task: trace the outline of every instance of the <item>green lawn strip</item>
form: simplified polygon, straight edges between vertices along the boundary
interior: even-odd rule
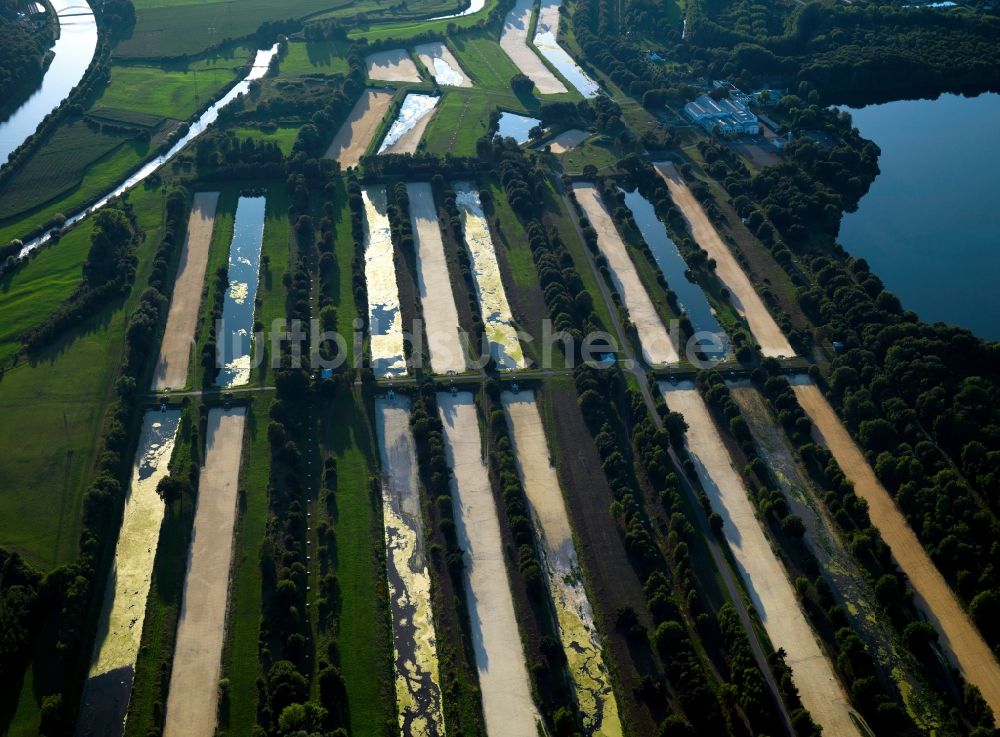
[[[217,91],[234,81],[240,69],[251,56],[248,50],[240,49],[225,57],[218,57],[182,64],[175,63],[153,66],[122,64],[112,64],[110,82],[92,108],[97,115],[104,108],[138,112],[184,121],[195,115],[217,99]]]
[[[592,298],[594,308],[606,330],[612,330],[611,317],[594,273],[588,262],[586,248],[575,228],[563,200],[559,195],[551,179],[547,179],[544,195],[547,225],[551,226],[554,224],[573,259],[577,273]]]
[[[615,168],[621,157],[615,150],[614,142],[606,136],[600,135],[591,138],[580,145],[562,154],[557,155],[559,161],[565,172],[570,175],[581,175],[586,165],[593,165],[601,172],[606,172]]]
[[[281,59],[280,68],[282,76],[292,76],[321,73],[325,74],[348,73],[346,54],[350,46],[348,42],[335,40],[327,41],[304,41],[296,39],[289,42],[286,55]]]
[[[162,717],[168,691],[170,667],[172,660],[194,515],[193,499],[177,502],[167,511],[161,528],[142,634],[142,646],[139,651],[126,725],[126,737],[143,737],[162,727]],[[192,450],[192,430],[198,419],[198,405],[188,405],[180,425],[170,466],[172,476],[186,479],[191,464],[197,462]]]
[[[493,35],[483,32],[450,39],[450,46],[465,70],[469,72],[478,87],[506,93],[513,94],[510,85],[511,78],[518,74],[519,70],[502,49]]]
[[[341,599],[337,637],[341,671],[346,685],[352,736],[357,737],[382,737],[388,724],[396,721],[389,626],[380,494],[369,482],[376,466],[370,431],[357,397],[344,387],[338,387],[332,406],[322,412],[319,423],[321,452],[327,457],[335,457],[337,465],[337,491],[328,497],[327,514],[332,521],[336,543],[334,555]]]
[[[159,243],[162,220],[162,194],[158,191],[139,190],[130,198],[146,238],[135,250],[139,263],[133,288],[127,297],[100,310],[83,325],[63,336],[33,363],[7,370],[0,383],[0,448],[0,478],[4,479],[0,502],[0,546],[20,551],[31,562],[45,569],[72,560],[76,555],[80,518],[80,496],[90,477],[100,444],[93,442],[100,434],[118,373],[128,316],[137,304],[148,278],[152,257]],[[89,244],[89,226],[85,223],[81,227]],[[25,442],[25,438],[44,438],[45,442]],[[55,245],[52,258],[59,258]]]
[[[267,436],[268,414],[272,400],[268,393],[256,394],[247,415],[243,457],[238,499],[239,515],[234,544],[234,559],[228,620],[228,629],[223,659],[223,677],[229,680],[228,697],[221,710],[226,722],[220,721],[220,734],[249,735],[257,722],[257,695],[256,682],[259,672],[259,633],[262,615],[262,585],[260,569],[260,549],[265,537],[268,515],[268,492],[270,473],[270,449]]]
[[[264,22],[284,20],[288,18],[348,17],[364,14],[389,18],[394,14],[401,20],[415,20],[414,16],[454,12],[458,9],[456,0],[410,0],[405,10],[391,10],[389,4],[376,0],[299,0],[292,6],[267,0],[243,0],[238,4],[221,0],[206,2],[198,0],[139,0],[136,4],[136,23],[129,36],[118,44],[115,55],[126,58],[162,58],[196,54],[229,38],[241,38],[253,34]]]
[[[490,114],[497,107],[519,111],[525,111],[515,96],[463,89],[447,89],[441,102],[424,135],[423,140],[429,153],[441,155],[450,153],[457,156],[476,156],[476,141],[487,133]]]
[[[280,124],[276,130],[263,130],[259,128],[244,127],[233,129],[238,138],[249,138],[259,143],[276,143],[285,156],[291,154],[292,148],[301,126],[297,124]]]
[[[260,366],[252,369],[251,382],[259,385],[272,384],[274,379],[270,364],[270,350],[268,336],[275,320],[280,320],[283,327],[285,322],[287,293],[283,283],[284,274],[288,271],[292,236],[287,215],[289,203],[285,185],[282,181],[268,186],[261,263],[254,320],[255,325],[259,323],[265,335],[265,346],[255,345],[253,350],[267,350],[264,360]]]
[[[464,17],[436,20],[421,20],[371,24],[363,25],[349,32],[349,38],[354,39],[366,38],[370,42],[387,39],[405,39],[428,33],[436,33],[445,34],[450,26],[459,29],[470,28],[486,18],[499,0],[488,0],[482,10]]]
[[[208,340],[212,326],[212,317],[216,302],[215,280],[217,271],[221,268],[228,268],[230,246],[233,238],[235,214],[237,203],[242,186],[238,184],[226,184],[221,189],[215,215],[212,238],[202,293],[202,301],[197,333],[195,337],[196,343],[189,371],[191,377],[190,386],[200,388],[204,386],[204,368],[201,361],[202,353]]]
[[[352,280],[352,263],[355,253],[354,243],[351,228],[351,218],[347,200],[346,182],[342,176],[332,180],[336,191],[334,220],[335,228],[335,236],[334,253],[336,262],[327,293],[337,311],[337,329],[347,343],[347,366],[353,366],[353,341],[354,321],[357,316]]]
[[[82,267],[90,248],[90,227],[85,223],[70,231],[58,244],[41,250],[26,266],[0,279],[0,314],[4,315],[0,327],[0,366],[9,367],[12,358],[20,347],[19,335],[25,330],[37,324],[63,300],[69,296],[82,280]]]

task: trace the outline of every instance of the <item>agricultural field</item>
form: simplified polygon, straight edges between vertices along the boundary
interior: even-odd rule
[[[280,67],[282,76],[291,76],[315,74],[328,74],[348,73],[348,67],[346,57],[350,44],[342,41],[296,41],[289,42],[286,54],[281,58]]]

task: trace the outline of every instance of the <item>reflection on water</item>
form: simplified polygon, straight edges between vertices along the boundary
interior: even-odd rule
[[[271,49],[264,51],[257,51],[252,67],[248,75],[202,114],[195,122],[190,125],[188,133],[180,139],[165,153],[148,162],[111,191],[102,197],[95,203],[68,217],[63,227],[72,226],[92,213],[106,205],[109,200],[122,194],[144,180],[179,153],[189,142],[198,136],[218,118],[219,111],[235,99],[249,90],[250,82],[265,75],[271,60],[277,53],[278,47],[276,43]],[[23,258],[39,246],[47,243],[56,227],[25,243],[18,256]]]
[[[393,636],[397,709],[400,732],[408,737],[445,737],[444,720],[442,709],[436,637],[431,606],[431,584],[425,552],[415,449],[410,427],[410,401],[404,395],[391,398],[379,396],[376,400],[376,422],[382,471],[382,496],[386,553],[386,563]]]
[[[681,256],[677,247],[667,233],[665,225],[659,219],[652,204],[636,190],[629,192],[621,190],[627,206],[631,212],[641,234],[648,245],[669,287],[677,296],[680,309],[690,319],[694,332],[705,332],[717,334],[724,347],[728,345],[728,339],[704,293],[698,285],[687,278],[687,265]],[[719,354],[707,354],[713,358],[724,358],[726,348]]]
[[[405,134],[414,129],[418,122],[430,113],[441,97],[422,94],[409,94],[405,98],[401,106],[399,113],[382,142],[377,153],[384,153],[398,142]]]
[[[476,289],[486,336],[489,341],[492,356],[499,368],[506,370],[525,367],[525,361],[505,292],[493,244],[478,192],[469,183],[457,182],[454,186],[456,193],[456,201],[461,213],[465,243],[472,257]]]
[[[365,274],[369,312],[370,350],[373,371],[377,377],[401,376],[407,373],[405,354],[403,329],[395,267],[390,225],[387,213],[387,195],[385,186],[363,187],[364,219]]]
[[[147,600],[165,507],[156,490],[160,480],[166,476],[181,415],[179,410],[148,412],[144,419],[117,543],[113,567],[110,571],[91,665],[82,701],[79,723],[84,726],[82,734],[116,737],[122,734],[140,645]]]
[[[470,6],[466,9],[459,13],[437,16],[429,19],[425,22],[450,19],[462,17],[478,12],[484,8],[487,0],[471,0]]]
[[[538,119],[509,112],[502,112],[499,119],[497,135],[503,138],[511,137],[519,144],[529,141],[529,134],[532,129],[542,122]]]
[[[586,98],[596,97],[600,90],[599,85],[588,76],[557,41],[559,26],[561,0],[542,0],[536,25],[536,32],[533,41],[534,45],[551,64],[556,67],[562,76],[568,81]]]
[[[438,84],[452,86],[460,86],[464,83],[465,79],[463,75],[443,58],[439,57],[433,57],[433,67],[434,65],[433,75]]]
[[[44,75],[40,88],[23,103],[0,128],[0,167],[7,163],[8,158],[37,128],[44,118],[62,102],[83,77],[96,51],[98,36],[94,15],[84,0],[53,0],[52,4],[59,19],[59,36],[51,50],[54,56]]]
[[[248,384],[250,377],[253,322],[266,206],[266,197],[239,197],[235,218],[233,239],[231,244],[228,270],[229,286],[225,297],[222,316],[223,329],[217,332],[218,351],[222,367],[216,380],[216,385],[227,388]]]

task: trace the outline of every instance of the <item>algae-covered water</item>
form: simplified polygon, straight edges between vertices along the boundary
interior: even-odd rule
[[[407,372],[405,355],[403,327],[396,276],[390,225],[387,212],[387,197],[385,186],[371,186],[362,189],[365,232],[364,240],[365,258],[365,273],[369,311],[370,349],[373,370],[377,377],[403,376]]]

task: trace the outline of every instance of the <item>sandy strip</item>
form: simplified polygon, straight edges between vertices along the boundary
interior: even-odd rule
[[[141,438],[137,451],[116,548],[113,566],[109,573],[92,663],[85,686],[77,729],[78,737],[118,737],[123,733],[132,687],[161,525],[164,517],[164,504],[157,492],[157,484],[167,473],[181,414],[178,409],[164,412],[150,411],[144,417]]]
[[[375,400],[375,420],[381,460],[383,514],[387,555],[387,574],[393,633],[396,703],[401,734],[410,737],[445,737],[435,632],[431,604],[431,582],[426,559],[415,446],[410,427],[410,401],[406,396],[382,397]]]
[[[404,100],[397,118],[390,127],[379,149],[377,154],[396,154],[415,153],[426,129],[436,110],[436,106],[442,97],[420,94],[408,94]]]
[[[151,387],[154,391],[185,388],[189,364],[199,312],[219,192],[199,192],[193,198],[187,232],[178,269],[165,330]]]
[[[819,389],[803,375],[792,380],[792,387],[799,402],[814,424],[817,439],[829,448],[845,475],[854,485],[856,494],[867,502],[872,523],[877,527],[900,569],[905,573],[915,592],[915,601],[938,630],[943,648],[965,679],[979,688],[995,715],[1000,715],[1000,666],[980,634],[956,599],[948,584],[931,560],[892,498],[879,481],[862,454]]]
[[[432,75],[439,85],[462,87],[473,87],[471,81],[447,45],[441,42],[433,42],[415,46],[414,50],[420,60]]]
[[[463,238],[471,256],[476,288],[485,334],[489,342],[492,356],[502,370],[524,369],[526,363],[507,297],[488,224],[483,210],[478,191],[469,182],[455,182],[454,187],[456,194],[456,203],[460,211],[463,229]]]
[[[678,363],[679,356],[675,346],[644,286],[611,217],[606,208],[595,185],[583,183],[574,183],[573,188],[576,198],[598,235],[598,245],[607,260],[617,291],[621,295],[630,320],[636,327],[644,358],[651,366]]]
[[[224,640],[235,520],[237,511],[237,489],[241,460],[246,411],[242,406],[227,410],[212,408],[208,414],[205,464],[201,471],[196,509],[165,717],[164,737],[213,737],[216,728],[222,649]]]
[[[587,132],[576,128],[564,131],[550,140],[548,144],[552,153],[561,154],[578,147],[591,135]]]
[[[431,368],[434,373],[443,374],[450,372],[460,373],[466,371],[466,360],[459,334],[459,320],[453,293],[432,189],[429,183],[408,183],[407,188],[416,252],[417,280],[427,338]]]
[[[356,166],[367,149],[392,100],[393,95],[388,92],[366,89],[362,94],[338,132],[326,153],[325,158],[338,160],[342,169]]]
[[[580,567],[562,493],[555,468],[551,464],[547,439],[533,391],[503,392],[502,400],[510,427],[512,444],[532,514],[532,521],[539,541],[560,633],[584,727],[584,734],[594,737],[621,737],[623,731],[591,608],[580,574]]]
[[[385,185],[374,185],[362,189],[365,232],[364,238],[366,287],[369,309],[370,354],[373,371],[377,377],[387,377],[407,374],[403,328],[390,227],[387,211],[387,195]]]
[[[758,613],[775,648],[784,648],[803,704],[826,735],[836,737],[860,734],[851,718],[851,707],[848,698],[798,604],[795,592],[782,565],[771,548],[740,476],[734,467],[705,403],[691,382],[682,382],[676,385],[661,383],[660,387],[670,409],[681,413],[688,425],[686,441],[700,481],[711,501],[713,510],[722,516],[725,536]]]
[[[445,449],[449,465],[454,473],[451,482],[458,543],[464,553],[466,598],[487,733],[493,737],[536,737],[538,714],[534,704],[503,554],[500,527],[487,468],[483,460],[480,430],[476,407],[471,392],[453,394],[442,392],[436,396],[445,432]]]
[[[534,82],[538,92],[542,94],[556,94],[568,92],[567,88],[542,61],[528,41],[528,32],[535,0],[519,0],[506,18],[500,39],[500,46],[517,67]]]
[[[730,300],[737,311],[746,318],[752,334],[761,347],[762,354],[766,357],[795,356],[794,351],[779,327],[772,317],[744,271],[709,219],[673,164],[668,162],[653,164],[665,181],[674,202],[686,219],[695,240],[716,262],[716,273],[730,291]]]
[[[369,79],[390,81],[413,82],[418,83],[422,81],[420,74],[414,62],[405,49],[394,49],[371,54],[366,59],[366,63]]]

